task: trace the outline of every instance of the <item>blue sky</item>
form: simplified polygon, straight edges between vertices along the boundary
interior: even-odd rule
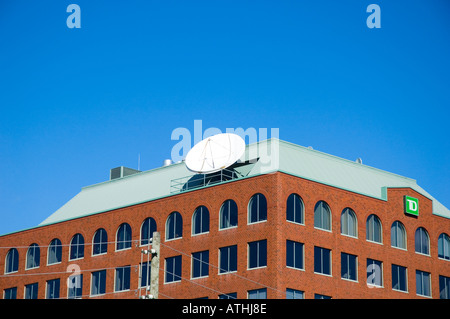
[[[171,140],[171,132],[178,127],[185,127],[193,131],[195,118],[203,121],[203,128],[279,128],[279,138],[351,160],[361,157],[364,164],[416,179],[418,184],[450,208],[449,166],[450,154],[449,132],[450,80],[450,2],[446,0],[420,1],[349,0],[339,1],[310,0],[306,1],[162,1],[6,0],[0,2],[0,194],[0,234],[34,227],[78,193],[81,187],[108,180],[110,168],[122,165],[137,168],[139,153],[141,170],[159,167],[177,142]],[[73,2],[81,7],[81,29],[68,29],[66,7]],[[381,29],[368,29],[366,7],[373,2],[381,7]]]

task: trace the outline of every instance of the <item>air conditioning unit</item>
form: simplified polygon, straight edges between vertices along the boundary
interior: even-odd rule
[[[141,171],[129,168],[122,166],[118,167],[117,167],[110,170],[110,180],[112,180],[135,174],[138,173],[142,172]]]

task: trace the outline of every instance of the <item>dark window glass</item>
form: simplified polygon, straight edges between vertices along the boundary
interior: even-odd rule
[[[116,268],[115,287],[115,291],[120,291],[129,290],[130,288],[130,266],[123,266],[125,267],[120,267]]]
[[[82,296],[83,276],[81,273],[80,275],[76,275],[68,277],[68,298],[70,299],[81,298]]]
[[[367,284],[370,285],[382,287],[383,283],[382,277],[382,262],[380,261],[375,260],[371,259],[367,259]]]
[[[331,250],[328,249],[315,246],[314,249],[314,272],[322,274],[331,275]]]
[[[61,262],[62,254],[62,248],[61,241],[58,239],[56,238],[52,240],[48,248],[48,264],[53,264]]]
[[[439,275],[439,283],[440,299],[450,299],[450,277],[447,277]]]
[[[197,252],[192,254],[192,276],[193,278],[204,277],[209,275],[209,251],[200,251],[202,252]]]
[[[17,299],[17,287],[11,287],[13,288],[8,288],[4,290],[4,299]]]
[[[427,296],[431,296],[431,290],[430,273],[418,270],[416,270],[416,291],[418,295]]]
[[[100,270],[102,271],[97,271],[92,273],[91,292],[92,295],[98,295],[105,294],[106,290],[106,270]]]
[[[304,261],[303,254],[303,244],[298,242],[287,240],[286,243],[286,266],[295,268],[300,269],[304,269],[303,262]]]
[[[149,217],[150,218],[146,218],[142,224],[141,231],[141,245],[147,245],[151,242],[150,239],[152,239],[153,233],[158,230],[157,229],[156,222],[153,218]]]
[[[46,294],[46,298],[49,299],[58,299],[60,295],[60,279],[53,279],[55,280],[51,280],[47,281]]]
[[[223,273],[237,271],[237,245],[232,246],[224,247],[223,247],[219,249],[220,257],[220,273]]]
[[[323,201],[319,201],[316,205],[314,211],[314,227],[326,230],[331,230],[331,212],[329,206]]]
[[[407,274],[406,267],[403,267],[398,265],[392,264],[392,289],[397,290],[403,291],[407,291]]]
[[[450,238],[447,234],[443,233],[439,236],[438,241],[438,257],[443,259],[450,260]]]
[[[101,228],[96,231],[96,232],[94,236],[93,243],[93,255],[105,254],[107,251],[107,241],[108,241],[107,237],[107,233],[105,229]]]
[[[195,211],[193,215],[193,234],[197,234],[209,232],[209,213],[208,209],[204,206],[199,206]]]
[[[220,210],[220,228],[223,229],[232,227],[236,227],[238,224],[238,217],[237,219],[238,209],[236,203],[232,200],[226,200],[223,204]]]
[[[251,268],[262,267],[267,266],[267,240],[262,240],[260,241],[251,242],[248,244],[249,254],[249,268]]]
[[[72,238],[70,248],[70,258],[71,260],[75,259],[79,259],[84,257],[84,238],[81,234],[77,234]]]
[[[429,255],[429,237],[427,232],[423,227],[419,227],[416,231],[415,236],[415,250],[416,252],[424,254]]]
[[[286,209],[286,219],[293,222],[303,224],[304,222],[304,208],[303,203],[299,195],[295,194],[290,194],[287,200]]]
[[[265,288],[261,289],[252,290],[248,291],[248,299],[267,299],[267,289]]]
[[[182,223],[183,223],[181,214],[177,212],[172,212],[169,216],[166,223],[166,239],[168,240],[182,237]]]
[[[181,281],[182,263],[182,259],[180,254],[179,256],[169,257],[171,258],[166,258],[166,278],[165,282],[168,283],[172,282]]]
[[[6,263],[5,268],[6,266],[5,273],[9,273],[18,271],[19,258],[18,251],[16,248],[11,248],[8,252],[6,259]]]
[[[345,253],[341,253],[341,278],[357,281],[357,256]]]
[[[131,241],[132,235],[132,231],[130,225],[126,223],[124,223],[119,226],[118,232],[117,230],[116,246],[116,250],[121,250],[129,248],[131,248],[132,243]]]
[[[33,283],[25,286],[25,299],[37,299],[38,297],[38,283]]]
[[[341,234],[348,235],[348,236],[357,237],[357,223],[356,216],[353,210],[349,208],[345,208],[342,213],[341,216]]]
[[[253,196],[250,200],[249,205],[249,223],[254,223],[267,220],[267,202],[265,196],[259,193]]]
[[[38,245],[37,244],[33,244],[28,248],[27,253],[26,267],[27,269],[39,267],[40,263],[40,249]]]
[[[378,217],[372,214],[368,218],[366,222],[366,239],[374,242],[381,243],[382,243],[382,230],[381,223]]]
[[[304,299],[304,292],[302,291],[297,290],[288,288],[286,290],[286,299]]]

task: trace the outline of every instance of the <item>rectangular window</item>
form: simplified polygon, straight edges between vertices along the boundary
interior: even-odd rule
[[[165,267],[166,265],[166,270],[165,282],[168,283],[181,281],[182,265],[182,256],[180,255],[178,256],[177,256],[166,258]]]
[[[60,295],[60,280],[59,278],[57,279],[47,281],[46,292],[46,299],[58,299]]]
[[[237,271],[237,245],[232,246],[224,247],[223,247],[219,249],[219,261],[220,267],[219,272],[222,273]]]
[[[123,266],[125,267],[120,267],[116,268],[115,277],[115,292],[130,290],[130,266]]]
[[[231,293],[223,294],[219,295],[219,299],[237,299],[237,294],[238,293],[235,292]]]
[[[68,277],[68,298],[70,299],[81,298],[82,296],[82,292],[83,276],[81,273],[80,275],[76,275]]]
[[[331,296],[324,295],[320,294],[315,294],[314,297],[314,299],[332,299]]]
[[[383,285],[382,263],[383,262],[367,258],[367,284],[370,285],[382,287]]]
[[[4,299],[16,299],[17,297],[17,287],[13,287],[4,290]]]
[[[318,247],[314,247],[314,272],[320,274],[331,275],[331,250],[324,248]]]
[[[38,283],[32,283],[34,284],[29,284],[25,286],[25,295],[24,299],[37,299],[38,297]]]
[[[91,288],[91,295],[100,295],[105,294],[106,290],[106,270],[100,270],[102,271],[97,271],[92,273]]]
[[[431,286],[430,273],[418,270],[416,270],[416,291],[417,295],[429,297],[431,297]]]
[[[192,278],[194,278],[205,277],[209,275],[209,251],[200,251],[202,252],[197,252],[192,254]]]
[[[450,277],[447,277],[439,275],[439,283],[440,299],[450,299]]]
[[[397,290],[407,292],[407,271],[406,267],[401,266],[393,264],[392,265],[392,288],[393,290]]]
[[[304,244],[302,243],[297,242],[289,240],[287,240],[286,243],[286,265],[287,267],[291,267],[299,269],[304,269]]]
[[[140,265],[141,277],[140,283],[140,287],[145,287],[150,286],[151,274],[151,263],[150,261],[148,262],[144,262]]]
[[[354,281],[357,281],[357,256],[350,254],[345,253],[341,253],[341,278]]]
[[[286,290],[286,299],[304,299],[304,292],[302,291],[297,290],[288,288]]]
[[[254,268],[263,267],[267,266],[267,240],[260,240],[262,241],[257,241],[248,243],[248,267],[249,269]]]
[[[267,299],[267,289],[265,288],[261,289],[252,290],[248,291],[248,299]]]

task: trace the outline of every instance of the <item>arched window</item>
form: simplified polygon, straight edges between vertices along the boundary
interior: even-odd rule
[[[72,238],[70,246],[70,260],[84,258],[84,237],[80,234],[78,233]]]
[[[299,195],[292,193],[294,194],[290,194],[287,200],[286,207],[286,220],[289,221],[301,224],[304,224],[304,207],[303,202]]]
[[[15,248],[11,248],[8,252],[6,258],[5,269],[5,273],[10,273],[18,271],[19,257],[18,250]]]
[[[314,227],[317,228],[331,231],[331,212],[329,207],[328,204],[323,201],[319,201],[315,206],[314,213]]]
[[[36,268],[39,267],[40,263],[40,249],[38,245],[34,243],[31,245],[30,245],[27,251],[26,260],[26,269]]]
[[[220,229],[224,229],[228,228],[235,227],[238,225],[238,211],[237,204],[232,200],[230,199],[225,201],[222,205],[220,209]]]
[[[254,195],[253,195],[249,202],[248,209],[248,223],[254,223],[263,221],[267,220],[267,202],[265,196],[262,194],[258,193]]]
[[[208,209],[204,206],[199,206],[195,211],[192,218],[192,234],[199,234],[209,232],[209,213]]]
[[[170,214],[167,219],[166,224],[166,240],[168,240],[182,237],[182,233],[183,223],[182,217],[180,213],[175,211]]]
[[[150,240],[153,236],[153,232],[157,231],[156,221],[153,218],[149,217],[147,218],[146,218],[142,224],[141,229],[141,245],[147,245],[151,242]]]
[[[108,242],[106,229],[100,228],[95,233],[93,240],[93,249],[92,254],[94,255],[98,255],[107,253],[107,242]]]
[[[366,227],[366,239],[373,242],[382,243],[382,226],[381,222],[377,216],[373,214],[367,218]]]
[[[406,231],[404,226],[401,222],[397,221],[396,221],[392,224],[391,229],[391,246],[404,249],[408,248],[406,246]]]
[[[415,235],[415,251],[422,254],[429,255],[430,252],[429,247],[429,236],[427,232],[423,227],[420,227],[416,230]]]
[[[438,257],[443,259],[450,260],[450,238],[447,234],[443,233],[439,235],[438,242]]]
[[[61,262],[62,254],[62,247],[61,242],[58,238],[54,238],[51,242],[48,248],[48,253],[47,262],[49,265],[52,264],[60,263]]]
[[[132,231],[130,225],[127,223],[122,223],[119,227],[117,232],[116,239],[116,250],[121,250],[131,248],[132,243],[131,241],[132,235]]]
[[[347,207],[342,211],[341,218],[341,234],[348,235],[348,236],[357,237],[357,220],[356,215],[353,210]]]

